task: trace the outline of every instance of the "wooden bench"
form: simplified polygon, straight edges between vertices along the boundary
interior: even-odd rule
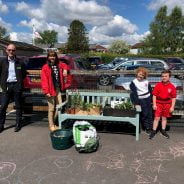
[[[116,91],[110,91],[110,92],[102,90],[76,90],[78,91],[67,90],[66,93],[66,101],[61,104],[60,103],[57,107],[58,111],[58,115],[59,127],[62,128],[63,124],[64,121],[68,119],[85,120],[97,120],[102,121],[100,120],[107,121],[126,122],[128,122],[135,126],[136,128],[136,140],[139,140],[139,114],[141,110],[141,108],[137,107],[135,117],[120,117],[108,116],[104,116],[103,113],[99,115],[86,115],[68,114],[62,111],[65,105],[67,105],[69,97],[70,96],[75,94],[78,93],[81,95],[83,101],[87,102],[88,103],[95,103],[102,104],[102,108],[103,107],[107,104],[111,104],[109,103],[113,100],[116,100],[122,98],[126,101],[129,97],[129,93],[128,92]]]

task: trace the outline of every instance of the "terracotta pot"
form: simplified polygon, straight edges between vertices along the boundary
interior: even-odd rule
[[[90,109],[88,114],[91,115],[100,115],[101,113],[101,108],[96,106],[95,106],[91,108]]]
[[[81,115],[88,115],[88,111],[80,110],[78,111],[74,114]]]

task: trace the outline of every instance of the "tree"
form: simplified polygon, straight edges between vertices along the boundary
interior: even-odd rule
[[[168,30],[168,39],[167,39],[169,50],[171,53],[179,51],[183,46],[184,32],[184,17],[182,16],[182,12],[181,8],[180,8],[176,6],[172,11],[169,17],[168,18],[169,23]]]
[[[52,30],[46,30],[43,32],[39,32],[39,33],[41,37],[42,38],[36,38],[35,41],[36,44],[39,43],[48,45],[48,47],[53,47],[55,43],[59,42],[58,41],[58,37],[57,39],[58,33],[56,31]]]
[[[110,46],[109,51],[113,53],[121,54],[125,54],[129,52],[129,47],[126,42],[125,42],[121,40],[117,40],[113,42],[112,43]]]
[[[89,39],[87,35],[86,29],[83,23],[78,20],[73,20],[75,21],[72,21],[68,30],[68,35],[67,48],[67,52],[74,53],[85,53],[89,51]]]
[[[7,36],[7,32],[6,28],[5,28],[1,26],[0,27],[0,39],[1,39],[9,40],[10,38],[8,34]]]
[[[173,8],[173,9],[170,15],[167,15],[167,8],[168,7],[164,6],[158,10],[157,16],[156,14],[154,21],[150,24],[150,35],[147,36],[143,42],[144,42],[144,52],[150,53],[153,54],[160,54],[167,53],[182,52],[184,49],[184,17],[183,17],[181,8],[177,7]]]
[[[167,7],[167,6],[162,6],[158,11],[157,15],[156,15],[154,20],[150,25],[150,35],[147,36],[144,41],[144,50],[153,54],[160,54],[165,52],[167,48],[166,41],[165,37],[166,38],[168,27]]]

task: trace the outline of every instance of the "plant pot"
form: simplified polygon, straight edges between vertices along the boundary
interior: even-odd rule
[[[88,113],[90,115],[100,115],[101,113],[101,107],[95,106],[91,108],[90,109]]]
[[[50,133],[51,143],[52,143],[52,147],[57,150],[62,150],[67,149],[73,146],[74,142],[73,144],[73,134],[71,129],[60,129],[56,130]]]
[[[80,110],[75,113],[75,114],[80,115],[88,115],[88,111],[86,110]]]
[[[66,111],[67,114],[77,114],[78,110],[79,111],[81,110],[78,108],[68,108]]]
[[[118,109],[108,108],[104,108],[103,111],[103,115],[105,116],[109,116],[124,117],[135,117],[136,113],[136,110],[130,110]]]

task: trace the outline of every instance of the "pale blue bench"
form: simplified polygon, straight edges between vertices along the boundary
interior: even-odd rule
[[[130,96],[128,92],[114,91],[110,91],[110,92],[102,90],[76,90],[78,91],[67,90],[66,93],[66,101],[61,104],[60,103],[57,107],[58,111],[58,116],[59,126],[62,130],[63,124],[63,122],[68,119],[77,120],[96,120],[123,122],[128,122],[135,126],[136,128],[136,140],[139,140],[139,114],[141,110],[140,106],[136,108],[136,113],[135,117],[122,117],[106,116],[102,115],[104,114],[98,115],[82,115],[72,114],[68,114],[64,112],[63,111],[64,106],[67,105],[69,97],[70,96],[76,94],[74,93],[79,93],[81,96],[83,101],[90,103],[97,103],[102,105],[103,108],[106,104],[110,104],[111,100],[116,100],[122,98],[126,101]]]

